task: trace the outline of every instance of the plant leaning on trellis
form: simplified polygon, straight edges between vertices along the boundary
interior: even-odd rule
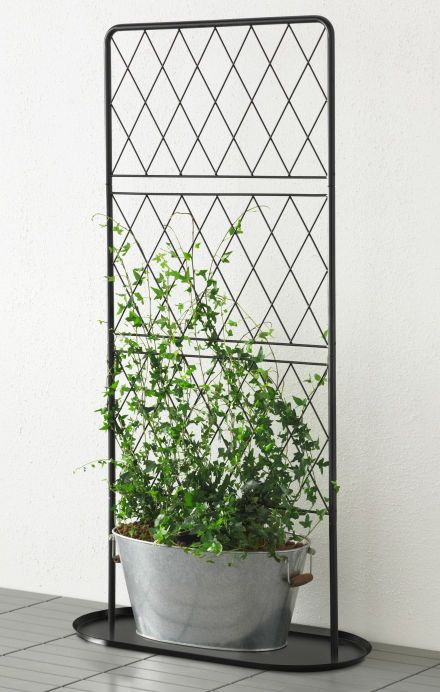
[[[272,555],[289,539],[307,535],[324,516],[326,500],[318,488],[315,472],[322,472],[329,463],[321,457],[319,440],[314,439],[304,417],[307,400],[284,396],[276,367],[267,368],[264,347],[255,345],[255,334],[238,335],[239,324],[229,317],[234,303],[221,292],[216,276],[217,269],[232,259],[230,240],[243,232],[241,216],[228,230],[205,268],[199,265],[200,243],[196,242],[195,224],[192,219],[192,239],[186,251],[176,239],[161,248],[148,262],[133,231],[114,224],[114,235],[124,237],[119,248],[112,247],[115,275],[106,278],[112,282],[118,275],[124,288],[117,296],[117,311],[123,326],[115,335],[113,384],[106,390],[107,405],[100,409],[104,429],[113,428],[120,451],[119,458],[111,461],[118,467],[115,485],[117,516],[126,535],[168,545],[177,545],[196,554],[266,550]],[[137,246],[143,258],[140,266],[128,267],[129,252]],[[268,350],[272,330],[265,326],[257,331],[257,338]],[[326,379],[318,374],[310,376],[317,389]],[[167,227],[169,239],[173,230]]]

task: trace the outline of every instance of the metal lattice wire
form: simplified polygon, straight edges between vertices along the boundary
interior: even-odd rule
[[[327,454],[328,438],[325,389],[313,386],[312,373],[325,379],[328,367],[326,359],[327,342],[326,323],[328,266],[325,260],[327,252],[326,196],[276,195],[123,194],[115,193],[114,198],[116,214],[127,229],[118,242],[118,253],[133,236],[143,241],[131,249],[131,266],[144,268],[138,279],[129,285],[115,263],[116,294],[139,292],[147,270],[154,287],[159,289],[152,258],[166,246],[175,247],[177,237],[183,249],[190,250],[197,244],[203,260],[214,261],[213,273],[221,292],[228,298],[228,309],[218,330],[219,340],[238,344],[237,339],[228,336],[228,323],[232,318],[255,345],[264,347],[264,365],[276,364],[277,385],[280,390],[296,394],[307,401],[303,417],[320,443],[310,474],[317,473],[316,465]],[[207,345],[191,344],[182,358],[185,366],[196,363],[198,369],[190,376],[197,389],[191,402],[192,409],[201,403],[209,410],[209,402],[205,398],[202,385],[206,384],[200,359],[216,360]],[[243,234],[232,236],[223,250],[231,252],[231,264],[222,264],[214,254],[220,237],[239,217],[243,217]],[[115,336],[118,343],[126,337],[137,339],[161,338],[159,327],[148,334],[127,330],[126,315],[128,307],[120,310],[115,323]],[[127,391],[120,405],[120,412],[129,405],[133,387],[130,374],[123,370],[122,375],[126,379]],[[329,508],[321,482],[315,474],[313,479],[324,510]],[[139,432],[135,451],[149,433],[148,422]],[[259,339],[259,333],[269,325],[274,332],[268,341]],[[213,449],[219,442],[221,421],[211,442]],[[305,282],[311,264],[316,268],[313,279]],[[296,287],[296,301],[292,301],[292,287]],[[153,316],[153,322],[161,316],[158,310]],[[221,374],[222,364],[217,361],[215,365]]]
[[[132,258],[135,266],[143,266],[155,282],[153,257],[167,243],[172,246],[178,234],[180,244],[189,251],[197,243],[207,261],[214,261],[214,276],[228,301],[228,311],[219,327],[219,340],[238,344],[237,338],[226,333],[229,320],[236,322],[255,345],[264,347],[264,364],[277,367],[277,386],[289,395],[296,394],[307,401],[303,417],[320,446],[310,471],[321,502],[320,509],[328,511],[326,479],[315,478],[317,463],[330,453],[327,388],[310,385],[311,373],[325,379],[328,373],[328,324],[329,254],[328,195],[325,191],[259,193],[199,191],[189,193],[137,191],[134,178],[149,179],[169,178],[290,179],[295,186],[301,181],[324,181],[328,179],[327,31],[318,23],[303,24],[279,23],[129,30],[112,33],[110,47],[112,76],[108,103],[111,131],[112,216],[129,230],[119,241],[117,253],[133,232],[138,240]],[[232,236],[225,250],[232,252],[232,263],[224,265],[214,259],[219,237],[242,216],[245,233]],[[183,357],[186,365],[214,357],[205,347],[193,342]],[[114,339],[139,338],[137,331],[128,331],[123,308],[114,320]],[[191,375],[196,388],[192,404],[210,406],[203,396],[203,369]],[[137,291],[138,285],[128,286],[115,263],[115,292]],[[129,404],[132,387],[129,372],[121,372],[127,383],[126,395],[120,403],[121,412]],[[266,324],[273,330],[268,343],[258,338]],[[139,434],[137,444],[148,434],[148,421]],[[121,190],[112,189],[118,180]]]
[[[117,33],[112,38],[112,91],[111,98],[113,145],[112,174],[117,177],[133,176],[276,177],[323,179],[327,177],[327,139],[326,126],[327,88],[325,28],[318,24],[297,25],[279,24],[130,31]]]

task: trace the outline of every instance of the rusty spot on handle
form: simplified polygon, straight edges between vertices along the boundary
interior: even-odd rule
[[[113,558],[113,562],[116,563],[121,563],[121,560],[119,555],[114,555]]]
[[[299,574],[291,577],[290,580],[290,586],[293,587],[298,587],[306,584],[312,581],[314,576],[310,573],[306,573],[304,574]]]

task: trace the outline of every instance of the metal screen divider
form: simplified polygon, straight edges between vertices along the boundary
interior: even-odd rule
[[[311,663],[294,661],[282,662],[276,659],[256,662],[251,657],[204,652],[200,654],[194,648],[182,647],[151,642],[139,643],[132,634],[118,635],[115,630],[118,617],[131,617],[129,609],[115,609],[116,575],[111,543],[108,552],[108,610],[89,614],[76,620],[74,626],[78,633],[88,640],[112,645],[180,655],[243,665],[260,665],[265,668],[291,670],[318,670],[345,666],[362,659],[371,650],[369,643],[357,636],[338,631],[337,533],[336,390],[336,342],[335,245],[335,47],[333,27],[327,19],[316,16],[267,18],[118,25],[107,33],[105,43],[105,133],[106,157],[107,276],[114,277],[113,238],[113,203],[115,194],[145,194],[146,199],[156,195],[179,196],[185,200],[185,195],[228,196],[248,194],[237,192],[153,192],[149,189],[143,193],[132,191],[114,192],[113,178],[195,178],[243,178],[328,180],[328,428],[329,462],[328,475],[329,495],[328,502],[330,637],[330,661],[325,660],[327,655],[320,649],[316,654],[317,662]],[[118,31],[143,31],[142,39],[148,30],[176,29],[178,33],[187,28],[210,28],[217,32],[219,27],[249,26],[249,31],[260,25],[284,24],[288,25],[320,23],[327,35],[327,122],[328,168],[327,175],[293,175],[291,170],[285,176],[272,175],[260,176],[251,171],[249,175],[221,175],[216,171],[214,175],[190,175],[182,173],[149,175],[144,167],[145,175],[116,173],[113,167],[112,94],[112,61],[111,52],[113,37]],[[115,346],[114,282],[107,281],[107,387],[114,384]],[[108,529],[110,535],[115,525],[115,492],[111,489],[116,477],[115,470],[116,443],[114,427],[110,425],[108,432]],[[326,636],[304,626],[296,626],[297,637],[305,636],[306,648],[321,645]],[[277,195],[289,197],[295,193],[255,192],[249,194],[263,196]],[[303,50],[306,65],[296,85],[300,82],[319,42],[320,38],[308,60]],[[318,197],[321,193],[300,193],[295,196]],[[114,408],[114,395],[110,395],[108,401],[109,411]],[[130,68],[132,56],[121,79],[120,86]],[[107,630],[98,627],[104,616]],[[130,138],[131,133],[125,132],[128,141],[135,148]],[[160,61],[162,70],[168,56]],[[99,636],[89,629],[99,628]],[[258,86],[252,101],[264,78],[265,73]],[[304,131],[307,136],[304,147],[311,135]],[[158,149],[165,140],[165,131]],[[311,347],[315,344],[299,344]]]

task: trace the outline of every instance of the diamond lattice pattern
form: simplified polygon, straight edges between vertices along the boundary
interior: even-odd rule
[[[325,178],[327,154],[326,114],[327,106],[326,55],[326,34],[321,24],[283,24],[128,31],[116,32],[112,39],[112,85],[113,175],[118,176],[151,176],[298,177]]]
[[[264,343],[265,362],[269,364],[278,387],[307,401],[304,418],[320,445],[315,462],[328,454],[327,392],[325,387],[317,387],[312,375],[327,376],[326,350],[327,346],[328,233],[326,213],[327,197],[323,195],[154,194],[128,194],[114,193],[115,216],[127,229],[127,235],[118,236],[118,248],[122,248],[130,237],[135,240],[127,257],[133,267],[148,267],[153,287],[156,268],[152,258],[169,244],[188,251],[197,244],[197,267],[208,266],[214,261],[214,274],[222,293],[228,297],[229,310],[218,338],[228,340],[227,321],[233,319],[238,327],[236,338],[250,338],[258,344],[260,331],[269,327],[274,330],[268,343]],[[191,405],[203,404],[209,408],[209,402],[204,401],[203,374],[199,352],[189,343],[184,363],[198,365],[192,376],[197,385]],[[136,283],[129,285],[115,264],[115,294],[137,291]],[[117,317],[115,328],[116,338],[127,334],[126,314],[123,310]],[[326,504],[323,476],[311,469],[325,510]],[[242,233],[228,236],[227,230],[242,216]],[[219,263],[218,246],[231,254],[229,263]],[[148,432],[148,422],[145,428],[139,430],[138,446]],[[120,402],[121,410],[128,404],[131,391],[130,385],[124,400]],[[220,442],[216,433],[211,441],[213,449]]]
[[[325,195],[308,196],[296,195],[263,195],[134,194],[124,195],[115,193],[114,197],[116,210],[114,215],[139,238],[140,248],[133,248],[131,259],[135,266],[149,264],[154,254],[167,243],[177,243],[188,250],[196,242],[199,266],[208,266],[214,261],[214,275],[223,294],[227,296],[230,308],[224,322],[232,319],[241,325],[244,335],[256,341],[261,330],[271,327],[273,343],[285,346],[300,345],[322,347],[326,345],[327,313],[327,223],[325,211],[327,200]],[[223,240],[228,230],[239,217],[243,218],[242,225],[243,233]],[[221,243],[224,252],[231,252],[231,261],[225,264],[214,258]],[[123,321],[123,312],[118,319],[116,330]],[[227,336],[220,330],[220,337]]]

